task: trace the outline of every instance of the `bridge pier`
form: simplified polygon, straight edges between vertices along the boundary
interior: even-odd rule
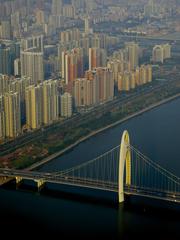
[[[7,183],[12,180],[12,178],[4,176],[1,176],[0,179],[0,186],[1,186]]]
[[[44,186],[45,184],[45,181],[42,179],[37,179],[39,180],[34,180],[37,184],[38,191],[39,193]]]
[[[19,176],[17,176],[15,177],[16,181],[16,188],[18,188],[22,182],[23,180],[23,178]]]

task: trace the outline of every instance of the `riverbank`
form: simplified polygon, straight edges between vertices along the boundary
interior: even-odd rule
[[[33,169],[43,164],[48,162],[76,146],[80,143],[96,134],[127,120],[167,101],[169,101],[177,97],[180,93],[180,81],[175,79],[171,81],[170,80],[163,84],[155,83],[146,87],[146,91],[139,90],[136,94],[131,93],[133,97],[128,97],[120,101],[116,100],[111,102],[110,106],[103,105],[99,110],[95,109],[95,110],[86,115],[82,115],[78,122],[75,120],[63,127],[57,125],[48,131],[42,131],[39,137],[25,144],[14,149],[12,148],[7,154],[0,156],[0,166],[1,168],[5,167],[19,169]]]
[[[89,134],[79,139],[74,143],[70,145],[64,149],[53,154],[49,156],[41,161],[31,165],[30,167],[26,168],[26,170],[33,170],[45,164],[62,155],[75,147],[79,144],[86,140],[108,129],[116,126],[128,120],[144,113],[161,105],[169,102],[175,100],[175,99],[180,97],[180,93],[178,93],[173,96],[169,97],[151,105],[145,108],[127,116],[113,123],[109,124],[108,125],[97,130],[93,131]]]

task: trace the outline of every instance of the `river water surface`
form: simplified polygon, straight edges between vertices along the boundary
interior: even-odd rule
[[[60,239],[75,239],[116,239],[126,239],[140,237],[146,239],[150,237],[161,239],[180,239],[180,211],[176,210],[171,211],[163,207],[157,206],[150,207],[148,204],[146,205],[143,199],[139,200],[135,199],[120,207],[113,201],[118,197],[111,194],[94,192],[85,190],[82,197],[76,197],[69,195],[60,194],[60,196],[44,193],[40,194],[33,191],[16,190],[8,189],[0,189],[0,219],[1,233],[8,227],[16,233],[20,234],[24,231],[28,234],[49,234],[52,236],[58,235]],[[129,120],[113,128],[107,130],[91,138],[80,144],[69,152],[41,167],[40,171],[56,171],[61,169],[68,168],[87,161],[120,144],[121,135],[126,128],[129,131],[131,144],[137,148],[147,156],[176,175],[180,177],[180,99],[175,100]],[[70,188],[70,192],[75,190]],[[113,199],[112,203],[108,200]],[[81,194],[83,190],[79,190]]]

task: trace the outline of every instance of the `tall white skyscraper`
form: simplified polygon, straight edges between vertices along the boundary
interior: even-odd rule
[[[71,94],[70,94],[66,92],[67,93],[64,93],[61,97],[61,116],[64,117],[71,117],[72,115],[72,98]]]
[[[29,49],[21,52],[21,76],[24,77],[22,76],[30,77],[31,79],[31,84],[33,84],[42,83],[44,80],[44,73],[43,56],[43,52],[38,52],[34,50],[34,47],[33,49]]]
[[[14,60],[14,75],[16,76],[20,76],[21,74],[21,63],[19,58],[18,58]]]
[[[59,109],[58,92],[58,82],[55,80],[47,80],[49,81],[44,81],[43,86],[43,123],[46,124],[50,124],[54,121],[58,119],[59,115]]]
[[[156,45],[153,49],[152,58],[153,62],[159,62],[163,63],[164,59],[164,51],[162,46],[160,45]]]

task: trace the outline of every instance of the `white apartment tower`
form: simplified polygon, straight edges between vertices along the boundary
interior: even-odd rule
[[[61,97],[61,116],[64,117],[71,117],[72,115],[72,98],[71,94],[66,92],[67,93],[64,93]]]
[[[21,54],[21,76],[24,77],[22,76],[30,77],[31,79],[31,84],[35,84],[42,83],[44,80],[44,73],[43,56],[43,52],[35,51],[35,49],[29,49],[25,51],[22,51]]]
[[[47,80],[49,81],[44,81],[43,86],[43,123],[46,124],[50,124],[54,121],[58,119],[59,115],[59,110],[58,93],[58,84],[56,80]]]

